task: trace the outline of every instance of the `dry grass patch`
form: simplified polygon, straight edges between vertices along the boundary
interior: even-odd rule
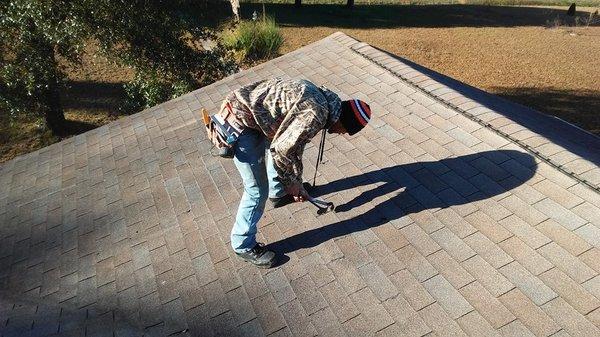
[[[432,17],[444,16],[446,21],[436,20],[432,28],[427,20],[427,11],[421,6],[414,11],[393,13],[382,17],[379,27],[366,12],[359,12],[366,19],[365,28],[345,28],[349,24],[343,20],[331,20],[331,26],[327,26],[324,18],[321,26],[301,26],[301,14],[289,19],[286,25],[287,11],[278,20],[284,26],[282,30],[285,38],[282,53],[288,52],[323,38],[339,30],[364,42],[476,87],[571,122],[600,136],[600,82],[597,77],[600,64],[600,27],[546,26],[547,20],[567,11],[566,7],[559,10],[555,8],[471,7],[462,10],[451,6],[447,8],[431,7]],[[332,18],[342,13],[330,8]],[[461,18],[453,21],[452,16]]]

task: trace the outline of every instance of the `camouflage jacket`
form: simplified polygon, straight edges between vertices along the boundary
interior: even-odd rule
[[[286,80],[278,78],[259,81],[236,90],[227,96],[226,100],[231,103],[234,114],[245,126],[261,131],[271,141],[270,148],[276,170],[280,180],[284,186],[302,182],[302,157],[305,145],[321,130],[328,127],[339,119],[341,108],[341,101],[338,95],[324,87],[318,87],[314,84],[306,80]]]

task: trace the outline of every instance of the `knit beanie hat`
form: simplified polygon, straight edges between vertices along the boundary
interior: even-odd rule
[[[351,100],[343,101],[341,105],[341,112],[339,120],[346,130],[348,131],[349,135],[354,135],[367,125],[369,121],[371,116],[371,112],[370,108],[368,104],[360,100],[356,99]]]

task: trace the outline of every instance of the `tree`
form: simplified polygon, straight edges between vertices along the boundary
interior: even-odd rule
[[[235,21],[238,22],[240,21],[240,13],[239,15],[240,7],[239,0],[230,0],[230,2],[234,16]]]
[[[227,53],[217,44],[209,50],[201,46],[201,41],[215,40],[214,34],[209,29],[188,27],[175,10],[164,1],[126,0],[14,0],[0,2],[0,110],[14,116],[20,113],[36,113],[44,118],[47,125],[55,135],[64,135],[65,121],[60,95],[65,74],[57,62],[57,56],[78,64],[83,48],[88,41],[97,40],[104,55],[122,65],[133,68],[136,74],[135,79],[126,89],[133,101],[130,108],[137,109],[153,105],[213,81],[234,70],[236,66]]]
[[[0,4],[0,49],[2,56],[0,66],[0,109],[12,115],[19,113],[34,111],[44,117],[47,125],[56,134],[61,134],[65,121],[60,99],[60,85],[64,76],[55,57],[59,55],[73,62],[79,62],[79,55],[83,46],[81,42],[86,35],[84,27],[74,19],[74,7],[67,2],[61,3],[46,1],[5,1]]]

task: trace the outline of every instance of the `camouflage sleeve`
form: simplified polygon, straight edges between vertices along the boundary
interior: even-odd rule
[[[305,145],[324,127],[327,117],[327,113],[317,104],[309,100],[297,105],[294,111],[288,113],[273,140],[270,147],[274,165],[280,180],[284,186],[289,186],[295,183],[302,183],[302,172],[303,170],[302,157]]]

